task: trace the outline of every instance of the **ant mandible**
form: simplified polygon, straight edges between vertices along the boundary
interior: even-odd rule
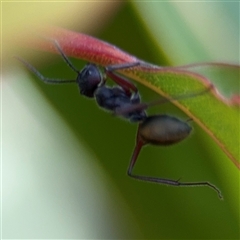
[[[192,94],[177,96],[170,99],[161,99],[151,103],[141,103],[140,95],[139,95],[137,87],[125,78],[124,78],[113,71],[130,68],[140,65],[140,62],[135,62],[105,66],[103,69],[105,74],[103,77],[99,68],[94,63],[89,63],[80,71],[76,69],[59,45],[54,39],[53,43],[59,53],[70,68],[78,74],[76,80],[68,80],[54,79],[45,77],[36,69],[30,64],[21,58],[19,57],[15,57],[22,63],[34,74],[42,81],[46,83],[54,84],[77,83],[81,94],[89,98],[94,98],[99,106],[107,110],[132,122],[139,122],[136,140],[136,143],[127,172],[128,176],[139,180],[161,184],[176,186],[206,186],[211,188],[218,193],[219,198],[223,198],[221,192],[216,186],[208,182],[181,182],[178,180],[174,180],[133,174],[133,168],[142,147],[148,144],[166,146],[174,144],[179,142],[186,138],[190,133],[192,129],[188,122],[190,120],[184,121],[172,116],[160,114],[159,115],[147,116],[145,109],[151,106],[178,99],[193,97],[207,92],[210,88]],[[112,87],[106,86],[106,75],[118,85]]]

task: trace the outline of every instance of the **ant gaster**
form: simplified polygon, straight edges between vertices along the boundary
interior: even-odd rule
[[[76,69],[62,50],[57,41],[53,41],[54,45],[65,61],[70,68],[77,73],[77,80],[68,80],[54,79],[45,77],[31,65],[20,57],[15,57],[20,61],[33,73],[41,80],[46,83],[54,84],[73,83],[77,83],[81,94],[89,98],[95,98],[98,105],[103,108],[112,112],[116,115],[120,115],[132,122],[139,122],[139,126],[137,132],[136,143],[127,172],[129,177],[144,181],[175,186],[208,186],[218,193],[219,198],[222,198],[221,191],[215,186],[208,182],[181,182],[178,180],[174,180],[133,174],[133,169],[140,151],[143,146],[147,144],[167,146],[180,142],[188,136],[192,129],[188,122],[188,120],[184,121],[172,116],[160,114],[159,115],[147,116],[145,111],[148,107],[173,100],[197,96],[209,91],[210,88],[192,94],[179,96],[169,99],[161,99],[151,103],[141,103],[137,87],[126,79],[113,71],[130,68],[140,65],[140,62],[135,62],[113,65],[111,65],[104,67],[104,73],[118,85],[112,87],[106,86],[106,76],[101,74],[101,72],[95,64],[89,63],[80,71]]]

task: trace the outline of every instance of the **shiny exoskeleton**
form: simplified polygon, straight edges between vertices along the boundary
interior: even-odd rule
[[[140,151],[143,146],[148,144],[166,146],[177,143],[188,137],[192,129],[188,122],[189,121],[183,121],[173,116],[158,114],[160,115],[147,116],[145,110],[149,107],[153,105],[159,104],[173,100],[194,97],[206,93],[211,87],[192,94],[173,97],[169,100],[165,99],[161,99],[148,104],[141,102],[140,96],[138,90],[135,85],[122,76],[116,73],[117,70],[125,69],[135,67],[141,64],[140,62],[135,62],[112,65],[103,68],[104,75],[95,64],[89,63],[80,71],[75,68],[56,41],[52,42],[70,68],[78,74],[76,80],[65,80],[46,78],[31,65],[21,58],[17,57],[23,64],[41,80],[46,83],[58,84],[67,83],[77,83],[81,94],[89,98],[94,98],[100,107],[107,110],[132,122],[138,122],[139,124],[137,134],[136,143],[127,172],[130,177],[140,180],[145,181],[175,186],[208,186],[217,192],[220,198],[222,198],[220,190],[215,186],[208,182],[180,182],[176,180],[167,179],[133,174],[133,169]],[[112,79],[117,85],[112,87],[106,85],[106,79],[105,75]]]

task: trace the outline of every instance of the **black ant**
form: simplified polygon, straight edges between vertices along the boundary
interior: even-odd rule
[[[210,90],[210,88],[192,94],[179,96],[169,99],[161,99],[151,103],[142,103],[136,86],[126,79],[113,71],[130,68],[140,65],[142,62],[134,62],[107,66],[103,68],[105,75],[102,75],[98,67],[94,63],[89,63],[80,71],[76,69],[60,47],[57,41],[53,41],[55,47],[70,68],[78,74],[76,80],[68,80],[54,79],[45,77],[31,65],[20,57],[15,57],[21,62],[33,73],[41,80],[46,83],[54,84],[77,83],[81,94],[90,98],[95,98],[99,106],[132,122],[139,122],[139,125],[137,133],[136,143],[127,172],[128,176],[139,180],[175,186],[208,186],[218,193],[219,198],[223,198],[219,189],[209,182],[179,182],[179,180],[175,180],[146,176],[136,175],[132,173],[135,164],[140,151],[143,146],[147,144],[167,146],[180,142],[190,134],[192,128],[188,123],[189,120],[183,121],[173,116],[158,114],[160,115],[147,116],[145,111],[148,107],[173,100],[192,97],[202,94]],[[110,78],[118,85],[111,87],[105,85],[106,81],[106,75]]]

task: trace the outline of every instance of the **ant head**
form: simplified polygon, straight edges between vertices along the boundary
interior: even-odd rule
[[[175,117],[167,115],[153,115],[155,116],[150,116],[146,118],[143,122],[139,124],[138,134],[138,138],[140,139],[147,144],[160,145],[170,145],[181,141],[187,137],[190,133],[192,129],[191,126],[189,126],[187,122],[181,120]]]
[[[81,72],[78,73],[77,80],[76,80],[78,84],[80,91],[81,94],[87,97],[92,98],[94,97],[94,93],[97,88],[101,82],[102,82],[103,78],[100,71],[96,65],[94,64],[89,63],[83,68]]]

